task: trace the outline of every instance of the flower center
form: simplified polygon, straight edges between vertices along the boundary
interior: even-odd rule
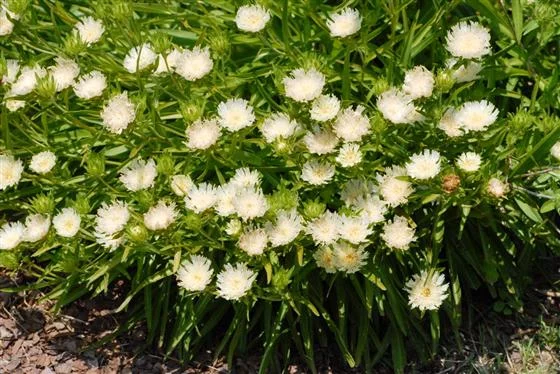
[[[420,291],[422,292],[420,292],[423,297],[427,297],[426,298],[431,296],[431,289],[427,287],[425,287]]]

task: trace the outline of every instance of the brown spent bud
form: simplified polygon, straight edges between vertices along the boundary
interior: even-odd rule
[[[458,189],[459,186],[461,181],[459,176],[455,174],[449,174],[444,177],[443,180],[442,184],[442,188],[445,192],[449,194],[453,192]]]

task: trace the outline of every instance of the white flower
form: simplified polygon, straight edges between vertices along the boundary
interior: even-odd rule
[[[103,34],[105,29],[101,21],[97,20],[90,16],[82,18],[75,26],[75,30],[76,29],[81,40],[88,45],[98,42]]]
[[[16,159],[12,156],[0,154],[0,191],[16,185],[19,183],[24,168],[21,160]]]
[[[317,130],[314,132],[309,132],[304,136],[303,141],[307,147],[310,153],[321,155],[333,152],[338,144],[339,140],[336,135],[332,132],[328,130],[323,130],[321,131]]]
[[[412,242],[416,240],[415,234],[415,230],[409,226],[407,219],[401,216],[397,216],[391,221],[385,223],[381,237],[385,242],[387,246],[391,248],[403,250],[407,250]]]
[[[95,70],[83,75],[74,83],[73,88],[75,93],[79,98],[86,99],[90,99],[101,95],[107,86],[105,74]]]
[[[2,83],[12,83],[15,81],[20,69],[19,61],[14,59],[7,59],[6,62],[6,72],[4,76],[2,76]]]
[[[351,167],[358,164],[362,161],[362,154],[360,150],[359,145],[354,143],[346,143],[340,148],[338,156],[337,155],[336,160],[342,167]]]
[[[240,233],[242,228],[242,224],[240,220],[236,219],[231,219],[227,224],[225,230],[226,234],[227,234],[231,236],[236,236]]]
[[[13,30],[14,25],[13,23],[8,16],[8,13],[3,7],[0,11],[0,36],[3,36],[11,34]]]
[[[131,162],[121,173],[119,179],[129,191],[138,191],[144,189],[150,188],[154,185],[154,181],[157,175],[157,171],[155,163],[153,159],[149,159],[146,161],[138,159]]]
[[[492,178],[488,181],[487,188],[487,192],[494,197],[499,199],[500,198],[504,197],[509,191],[509,186],[507,183],[503,182],[497,178]]]
[[[456,162],[457,166],[461,169],[467,172],[472,172],[477,171],[480,167],[482,162],[481,157],[479,154],[472,152],[463,152],[458,158]]]
[[[233,202],[237,215],[244,221],[250,220],[264,215],[268,209],[268,203],[262,191],[251,188],[247,188],[238,191],[236,198]]]
[[[221,131],[216,120],[214,119],[210,119],[208,120],[197,120],[187,128],[186,133],[187,140],[185,143],[187,147],[193,150],[202,150],[207,149],[216,143],[220,135]]]
[[[369,195],[375,188],[371,182],[360,179],[351,179],[345,183],[340,193],[341,200],[348,206],[356,204],[359,199]]]
[[[411,156],[411,160],[406,164],[406,168],[408,176],[417,179],[421,180],[433,178],[439,173],[441,169],[440,165],[441,161],[439,152],[425,149],[422,153],[418,153]]]
[[[10,96],[17,96],[29,94],[32,90],[36,87],[38,78],[42,78],[46,76],[47,72],[46,70],[38,65],[32,67],[28,66],[23,67],[20,74],[18,78],[12,85],[10,89]]]
[[[236,212],[234,204],[234,201],[236,198],[238,190],[238,187],[230,183],[217,188],[217,200],[215,204],[215,209],[217,214],[224,217],[232,215]]]
[[[95,231],[105,234],[110,235],[114,234],[124,229],[130,217],[130,212],[126,203],[120,201],[116,201],[111,204],[102,203],[101,207],[97,210],[95,220]]]
[[[451,28],[446,37],[446,48],[453,56],[468,59],[475,59],[483,57],[491,52],[490,41],[491,37],[489,31],[478,23],[476,22],[461,22]]]
[[[177,275],[178,285],[188,291],[203,291],[212,280],[213,272],[211,268],[211,261],[203,256],[197,255],[192,255],[189,260],[184,262],[177,271]]]
[[[560,141],[558,142],[557,142],[551,147],[550,152],[552,156],[558,160],[560,160]]]
[[[151,207],[143,216],[145,226],[150,230],[163,230],[168,228],[178,217],[178,213],[175,209],[176,205],[174,202],[167,203],[161,199],[156,205]]]
[[[165,56],[161,54],[158,55],[157,67],[153,74],[157,75],[165,73],[170,73],[174,71],[177,65],[179,59],[181,55],[182,51],[178,49],[174,49]]]
[[[409,295],[409,305],[413,308],[418,308],[422,311],[429,310],[437,310],[448,296],[446,292],[448,289],[449,285],[443,282],[445,281],[444,275],[437,272],[431,272],[423,271],[419,274],[415,274],[411,279],[407,281],[405,289]]]
[[[213,185],[206,183],[201,183],[201,184],[193,186],[187,191],[184,199],[186,208],[192,210],[197,213],[200,213],[212,207],[216,203],[217,197],[217,193],[216,189]]]
[[[311,119],[322,122],[327,121],[333,119],[337,115],[339,111],[341,106],[340,101],[336,96],[332,95],[321,95],[313,101],[312,106],[310,110],[310,115]]]
[[[122,236],[116,237],[118,236],[103,233],[95,231],[94,234],[97,243],[101,245],[105,248],[107,248],[113,250],[119,247],[124,241],[124,237]]]
[[[327,21],[327,26],[329,29],[331,36],[336,37],[345,37],[354,34],[360,30],[361,26],[361,19],[359,11],[355,9],[349,8],[345,8],[337,13],[330,15],[330,20]]]
[[[447,136],[452,137],[456,137],[460,136],[464,133],[461,128],[461,124],[457,121],[456,116],[456,110],[452,108],[448,108],[445,112],[438,125],[439,128],[444,131]]]
[[[47,173],[52,170],[56,163],[56,156],[53,152],[49,151],[44,151],[37,154],[35,154],[32,158],[29,166],[32,171],[39,174],[43,174]]]
[[[453,69],[452,72],[452,76],[455,81],[459,83],[468,82],[475,80],[479,78],[479,74],[482,70],[482,66],[479,62],[473,61],[468,61],[464,64],[462,64],[458,67],[455,67],[458,61],[454,57],[447,60],[446,64],[449,69]]]
[[[339,228],[339,233],[341,238],[353,244],[357,244],[362,243],[367,241],[367,237],[372,234],[372,230],[369,227],[369,222],[361,217],[349,217],[341,216],[341,224]]]
[[[250,228],[242,233],[239,239],[238,244],[239,248],[246,252],[249,256],[254,256],[262,254],[267,245],[268,239],[267,235],[264,229],[260,228]]]
[[[468,131],[483,131],[497,120],[499,112],[493,104],[485,100],[465,102],[455,114],[455,118],[462,128]]]
[[[294,134],[294,133],[298,127],[298,123],[294,120],[290,120],[290,119],[286,114],[280,113],[273,113],[271,116],[264,120],[261,127],[261,131],[265,139],[269,144],[280,138],[284,139],[289,137]]]
[[[56,86],[56,90],[59,91],[63,90],[71,86],[74,82],[75,78],[79,75],[80,69],[77,63],[73,60],[67,59],[61,57],[57,57],[55,61],[56,61],[56,65],[49,68],[51,74]]]
[[[312,68],[308,70],[300,69],[293,70],[290,75],[284,78],[283,80],[286,96],[291,98],[296,101],[301,102],[307,102],[316,98],[320,95],[325,84],[325,76],[315,69]]]
[[[377,196],[369,196],[360,198],[355,204],[355,208],[359,210],[359,216],[371,224],[374,223],[379,223],[385,220],[384,214],[385,215],[387,211],[387,207],[384,201],[383,201]]]
[[[337,242],[332,245],[332,248],[334,256],[334,267],[338,270],[349,274],[356,273],[365,264],[369,254],[365,250],[365,246],[354,246],[346,242]]]
[[[321,246],[313,255],[313,256],[318,266],[324,269],[328,273],[335,273],[337,269],[336,270],[335,263],[335,257],[333,251],[330,247],[326,246]]]
[[[233,132],[240,130],[253,124],[255,120],[255,116],[253,113],[253,108],[250,106],[248,101],[243,99],[230,99],[225,102],[221,102],[218,106],[218,123],[224,128]]]
[[[384,118],[395,124],[408,123],[414,122],[413,121],[416,110],[411,97],[393,88],[382,93],[377,100],[377,106]]]
[[[393,166],[393,167],[385,169],[385,175],[377,176],[377,178],[379,185],[379,192],[388,206],[395,207],[407,203],[408,198],[413,191],[411,183],[406,180],[402,180],[405,175],[406,177],[406,170],[401,167]]]
[[[251,288],[253,283],[256,278],[257,274],[249,269],[246,264],[238,264],[234,266],[230,264],[226,264],[224,268],[217,276],[217,283],[216,283],[218,295],[223,298],[229,300],[237,300],[244,296]]]
[[[182,52],[180,56],[177,60],[177,65],[175,69],[175,72],[187,80],[192,81],[198,80],[208,74],[213,69],[213,64],[208,47],[202,49],[197,46],[192,51],[188,49]]]
[[[81,218],[74,208],[63,208],[61,212],[54,217],[52,222],[57,234],[63,237],[72,237],[76,235],[79,230],[81,222]]]
[[[307,232],[312,238],[317,245],[327,245],[335,242],[340,237],[339,232],[339,228],[341,224],[341,219],[338,214],[326,211],[319,217],[307,224]]]
[[[267,233],[272,246],[277,247],[289,244],[297,237],[303,228],[302,219],[300,215],[295,210],[287,211],[282,210],[278,212],[275,223],[267,223],[266,228]]]
[[[402,90],[413,99],[424,97],[430,97],[432,94],[434,86],[434,77],[432,72],[428,70],[423,66],[417,66],[407,71],[406,71],[403,85]]]
[[[268,11],[261,6],[257,5],[246,5],[240,7],[237,11],[236,15],[235,20],[237,26],[240,30],[254,33],[262,30],[270,20],[270,15]]]
[[[134,121],[136,113],[135,114],[136,109],[133,103],[129,99],[126,91],[123,93],[113,96],[101,112],[100,115],[103,121],[103,126],[109,131],[115,134],[120,134]]]
[[[259,172],[255,170],[251,170],[248,168],[237,168],[234,175],[229,181],[229,185],[230,184],[237,188],[243,188],[256,187],[260,185],[261,176]]]
[[[175,175],[172,177],[171,184],[171,188],[174,193],[178,196],[185,196],[188,192],[194,185],[194,184],[190,176],[183,175],[179,174],[180,175]]]
[[[46,215],[38,214],[34,214],[26,217],[25,224],[25,231],[23,236],[23,240],[29,242],[36,242],[44,238],[47,234],[49,230],[51,224],[50,217]]]
[[[16,247],[24,240],[25,228],[24,224],[17,222],[8,222],[3,225],[0,229],[0,250],[10,250]]]
[[[339,113],[336,120],[333,125],[333,129],[336,135],[341,138],[346,142],[354,142],[361,141],[362,137],[366,135],[370,132],[370,125],[369,120],[366,116],[362,114],[365,108],[359,104],[356,109],[348,108],[344,109],[341,113]]]
[[[335,167],[328,163],[324,163],[312,160],[314,161],[307,161],[303,166],[301,175],[301,179],[313,185],[320,185],[325,184],[332,180],[334,176],[335,172]]]
[[[125,57],[123,63],[124,68],[129,72],[132,73],[143,70],[150,66],[154,64],[157,58],[157,54],[153,50],[151,44],[145,43],[140,46],[135,47],[131,48]]]
[[[14,96],[11,91],[9,91],[5,94],[4,99],[4,104],[6,107],[10,112],[14,112],[24,107],[26,102],[22,100],[9,99],[9,98]]]

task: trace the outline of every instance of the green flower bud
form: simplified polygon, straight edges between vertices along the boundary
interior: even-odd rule
[[[203,226],[203,222],[200,216],[197,214],[193,212],[189,212],[185,215],[184,219],[186,226],[190,229],[194,231],[198,231]]]
[[[105,171],[105,158],[102,153],[98,153],[90,152],[87,157],[86,169],[88,173],[93,176],[100,177],[104,175]]]
[[[157,32],[151,36],[151,43],[155,52],[159,54],[165,54],[172,48],[172,44],[169,37],[165,34],[160,32]]]
[[[437,90],[443,93],[449,92],[455,83],[455,81],[450,71],[446,69],[447,70],[442,70],[438,72],[435,78],[435,85]]]
[[[8,0],[7,5],[7,9],[12,12],[18,15],[22,15],[26,10],[29,5],[30,1],[28,0]]]
[[[89,213],[91,209],[90,203],[89,202],[89,198],[83,193],[78,193],[78,194],[74,203],[74,207],[79,214],[84,215]]]
[[[158,172],[164,175],[173,175],[174,173],[174,168],[175,164],[174,159],[172,155],[168,153],[162,153],[157,159],[157,168]]]
[[[55,203],[54,199],[52,195],[39,194],[34,197],[31,201],[31,210],[35,211],[36,213],[52,215],[55,209]]]
[[[306,219],[310,220],[319,217],[324,212],[326,208],[326,204],[323,203],[318,201],[313,201],[309,200],[304,203],[303,215]]]
[[[146,190],[140,190],[142,191],[137,191],[135,194],[136,199],[142,208],[147,209],[153,205],[154,199],[154,198],[151,192]]]
[[[64,40],[64,44],[63,49],[64,53],[70,56],[76,56],[82,53],[87,50],[87,45],[83,42],[77,33],[72,33]]]
[[[377,96],[390,89],[390,86],[386,79],[382,78],[377,78],[379,79],[375,79],[372,83],[371,89],[374,95]]]
[[[210,49],[215,55],[219,57],[224,56],[229,54],[230,50],[230,42],[227,33],[220,31],[210,36],[208,40]]]
[[[149,233],[147,229],[142,225],[138,224],[136,224],[131,226],[127,227],[126,232],[127,237],[132,241],[137,243],[141,243],[146,241],[148,239]]]
[[[180,102],[180,111],[183,118],[186,122],[191,123],[201,118],[203,114],[204,109],[204,105],[197,101],[190,102]]]
[[[53,78],[50,74],[43,77],[38,79],[37,85],[36,87],[36,91],[39,97],[46,100],[52,100],[56,93],[56,85]]]
[[[280,210],[290,210],[296,208],[298,204],[298,192],[287,189],[285,186],[279,186],[281,187],[268,198],[269,206],[269,212],[275,213]]]

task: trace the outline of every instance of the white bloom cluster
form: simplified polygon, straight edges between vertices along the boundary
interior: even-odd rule
[[[330,15],[330,20],[327,21],[327,26],[329,29],[331,36],[336,37],[346,37],[354,34],[359,31],[361,27],[361,23],[362,19],[358,10],[350,8],[346,8],[336,13]]]
[[[243,31],[250,32],[254,33],[263,30],[270,19],[270,15],[268,11],[261,6],[257,5],[246,5],[240,7],[237,12],[235,19],[236,24],[239,29]]]
[[[143,216],[145,226],[150,230],[163,230],[168,228],[178,217],[178,213],[175,208],[176,208],[176,204],[173,202],[168,203],[160,199],[156,205],[151,207]]]
[[[157,169],[153,159],[146,160],[138,159],[131,162],[121,173],[119,179],[125,186],[128,190],[133,192],[145,189],[151,188],[154,184],[155,179],[157,175]]]
[[[101,96],[103,92],[107,87],[106,78],[104,74],[96,70],[95,70],[80,77],[77,82],[73,84],[74,93],[80,98],[88,100],[95,97]]]
[[[78,232],[80,228],[81,222],[80,216],[74,208],[63,208],[60,213],[55,216],[52,221],[53,226],[56,232],[60,236],[69,238],[75,236]]]
[[[246,295],[251,288],[253,283],[256,278],[257,274],[251,270],[244,264],[230,265],[232,264],[226,264],[224,268],[217,276],[217,283],[216,283],[218,295],[223,298],[229,300],[237,300]]]
[[[79,36],[83,43],[90,45],[99,41],[105,30],[103,23],[101,21],[97,20],[90,16],[87,16],[80,20],[80,22],[76,23],[75,28]]]
[[[265,139],[268,143],[272,143],[279,139],[286,139],[293,135],[297,129],[299,125],[295,120],[291,120],[286,114],[282,113],[274,113],[264,120],[261,126],[261,131]]]
[[[24,169],[22,161],[13,157],[14,156],[0,154],[0,191],[16,185],[18,184],[22,176],[22,173]]]
[[[134,120],[136,116],[136,110],[135,106],[128,97],[127,91],[112,97],[102,111],[100,115],[102,119],[104,127],[109,131],[115,134],[121,134]]]
[[[446,49],[455,57],[470,59],[477,59],[483,57],[491,52],[490,41],[491,37],[488,29],[475,22],[461,22],[451,28],[446,37]]]
[[[193,255],[190,259],[182,264],[177,273],[178,285],[188,291],[195,292],[203,291],[209,284],[212,281],[213,271],[211,267],[211,262],[208,258],[198,255]]]
[[[401,216],[396,216],[392,221],[385,224],[381,236],[385,242],[388,247],[401,250],[407,250],[412,242],[416,240],[415,232],[414,228],[410,227],[406,218]]]
[[[412,308],[417,308],[422,311],[429,310],[437,310],[442,304],[447,297],[447,292],[449,285],[445,283],[444,275],[437,272],[429,272],[424,270],[419,274],[415,274],[406,284],[405,288],[409,295],[409,303]]]
[[[192,50],[187,49],[181,53],[176,62],[175,71],[178,74],[188,81],[195,81],[200,79],[207,75],[213,69],[213,61],[210,56],[209,48],[194,47]]]
[[[425,150],[421,153],[412,155],[410,161],[406,165],[407,175],[413,178],[420,180],[430,179],[436,176],[440,172],[441,168],[441,161],[439,152],[431,150]]]
[[[44,151],[34,155],[32,158],[29,166],[31,170],[38,174],[45,174],[51,171],[54,166],[55,166],[56,162],[56,156],[53,152],[49,151]]]
[[[238,131],[251,125],[255,122],[255,117],[253,113],[253,109],[245,99],[230,99],[225,102],[220,103],[218,107],[218,123],[224,128],[232,132]]]
[[[308,70],[301,69],[297,69],[291,72],[290,76],[284,77],[283,82],[286,96],[298,102],[308,102],[315,99],[320,96],[325,84],[325,76],[320,72],[313,68]]]
[[[80,69],[78,65],[75,61],[68,59],[57,57],[55,60],[57,64],[49,68],[50,73],[55,83],[57,91],[61,91],[73,85],[76,78],[80,74]]]
[[[157,54],[153,51],[152,47],[149,43],[145,43],[141,45],[130,49],[128,53],[125,57],[123,63],[124,68],[129,72],[132,73],[143,70],[154,64],[157,58]]]
[[[207,120],[199,120],[195,122],[186,129],[186,134],[187,140],[185,143],[188,148],[192,150],[204,150],[209,148],[216,143],[221,133],[217,120],[213,119]]]
[[[331,244],[330,246],[322,246],[315,252],[313,256],[318,266],[324,269],[328,273],[335,273],[336,271],[340,271],[349,274],[355,273],[361,269],[365,264],[369,255],[365,250],[365,246],[355,246],[344,241]]]

